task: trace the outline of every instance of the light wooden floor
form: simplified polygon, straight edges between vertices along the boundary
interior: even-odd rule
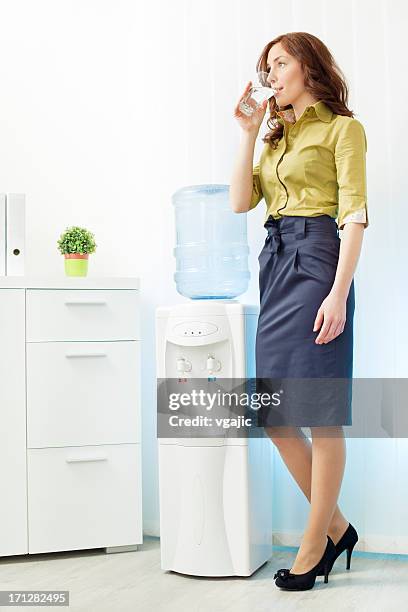
[[[290,567],[297,549],[275,551],[270,561],[248,578],[198,578],[160,570],[160,543],[158,538],[145,537],[145,541],[138,551],[106,554],[103,549],[0,558],[0,589],[42,590],[60,589],[70,591],[70,607],[59,607],[61,611],[112,612],[239,612],[288,611],[301,609],[313,611],[322,610],[368,612],[387,612],[408,610],[408,560],[353,552],[350,572],[345,570],[346,557],[345,553],[337,560],[329,577],[329,583],[325,585],[321,576],[312,590],[303,592],[286,592],[276,588],[272,576],[279,567]],[[29,610],[55,610],[55,607],[29,606]],[[8,609],[27,610],[27,605]]]

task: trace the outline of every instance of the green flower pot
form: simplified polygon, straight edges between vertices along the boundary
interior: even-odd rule
[[[65,272],[67,276],[87,276],[88,268],[88,253],[83,254],[77,253],[71,253],[69,254],[65,254]]]

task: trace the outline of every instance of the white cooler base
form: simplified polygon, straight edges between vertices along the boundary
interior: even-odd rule
[[[199,576],[249,576],[272,556],[272,490],[271,441],[267,437],[222,441],[222,445],[214,445],[214,440],[196,439],[196,446],[193,439],[184,440],[180,439],[159,443],[160,487],[160,519],[161,569]]]

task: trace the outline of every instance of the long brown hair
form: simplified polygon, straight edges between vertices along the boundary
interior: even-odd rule
[[[285,50],[300,62],[304,76],[305,89],[318,100],[322,100],[335,114],[353,117],[355,113],[347,108],[348,98],[348,86],[344,74],[338,66],[326,45],[318,37],[306,32],[291,32],[280,35],[265,46],[257,62],[257,71],[267,71],[267,59],[269,51],[274,44],[281,43]],[[267,124],[271,131],[266,134],[262,140],[276,150],[278,143],[283,134],[283,125],[277,122],[277,111],[289,109],[293,106],[288,104],[284,109],[280,109],[274,97],[269,100],[270,115]]]

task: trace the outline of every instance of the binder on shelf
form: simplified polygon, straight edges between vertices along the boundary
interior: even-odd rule
[[[17,276],[24,275],[25,253],[25,194],[18,194],[8,193],[6,197],[6,276]]]
[[[6,276],[6,194],[0,192],[0,276]]]

